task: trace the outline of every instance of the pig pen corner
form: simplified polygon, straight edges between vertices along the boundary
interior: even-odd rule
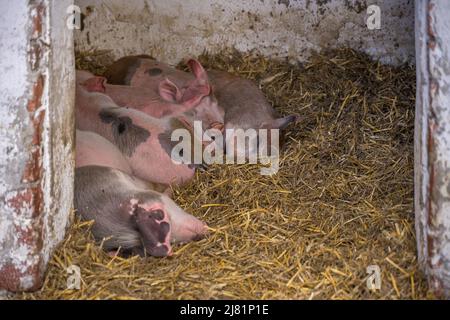
[[[135,219],[151,219],[148,225],[157,226],[159,242],[153,243],[153,237],[139,239],[144,245],[144,258],[136,250],[124,256],[106,236],[99,240],[95,221],[83,219],[74,211],[66,236],[48,259],[59,238],[47,244],[41,266],[48,260],[48,267],[40,290],[15,295],[22,299],[435,299],[450,296],[450,279],[448,243],[449,225],[448,180],[450,169],[448,107],[450,75],[442,57],[448,59],[450,40],[446,26],[450,5],[434,0],[375,1],[382,15],[381,28],[369,29],[367,23],[371,1],[259,1],[174,1],[134,0],[130,1],[74,0],[80,14],[73,36],[55,33],[53,40],[64,39],[75,52],[75,62],[67,55],[62,65],[52,61],[31,72],[28,79],[39,79],[39,74],[51,75],[45,84],[43,109],[47,110],[44,134],[54,132],[43,140],[43,150],[52,145],[52,151],[43,156],[43,171],[36,183],[45,191],[44,212],[54,212],[57,201],[66,204],[73,186],[76,207],[82,191],[97,202],[94,190],[112,190],[108,201]],[[277,174],[262,175],[263,164],[212,164],[188,169],[189,181],[166,189],[165,176],[136,172],[145,167],[132,156],[149,154],[138,145],[155,137],[165,158],[169,153],[163,141],[166,127],[190,125],[190,119],[164,121],[164,112],[150,120],[111,92],[114,85],[136,99],[142,95],[139,71],[145,76],[162,76],[156,92],[172,104],[186,108],[199,103],[196,94],[215,95],[218,101],[238,101],[239,90],[222,95],[217,86],[205,87],[215,74],[223,74],[255,89],[278,115],[283,131]],[[98,93],[112,98],[109,110],[95,109],[98,124],[77,128],[76,142],[79,147],[80,130],[98,129],[98,135],[85,135],[86,150],[118,154],[114,161],[107,160],[113,170],[76,168],[75,185],[58,192],[58,185],[68,185],[72,174],[60,164],[71,163],[71,152],[56,148],[71,145],[74,117],[69,111],[71,102],[51,93],[62,82],[71,91],[74,83],[88,98]],[[181,218],[208,224],[206,237],[189,236],[198,241],[170,244],[172,236],[182,238],[184,229],[169,234],[161,225],[170,221],[163,206],[178,208]],[[70,211],[65,205],[53,216],[44,216],[43,227],[55,226],[60,239]],[[119,181],[134,193],[130,201],[109,182]],[[111,68],[127,56],[134,62],[112,75]],[[83,81],[72,78],[72,65],[85,72]],[[70,1],[49,6],[49,10],[65,12]],[[122,133],[130,128],[134,136],[125,144]],[[178,79],[181,71],[191,72],[195,78]],[[153,192],[141,193],[151,180]],[[97,149],[96,140],[103,139],[103,149]],[[225,108],[223,125],[231,116]],[[77,90],[75,106],[81,104]],[[63,50],[57,46],[42,50]],[[208,121],[214,125],[217,114]],[[61,179],[54,172],[64,172]],[[265,118],[260,127],[268,126]]]

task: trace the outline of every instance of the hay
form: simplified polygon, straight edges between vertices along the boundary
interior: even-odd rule
[[[93,74],[102,76],[106,70],[107,67],[115,61],[112,56],[110,50],[102,50],[92,49],[94,50],[79,52],[81,51],[75,51],[75,63],[76,69],[83,70],[87,70],[92,72]]]
[[[216,55],[203,54],[200,59],[206,66],[224,70],[259,81],[266,96],[282,114],[299,113],[304,117],[298,125],[289,127],[278,174],[270,177],[260,175],[257,165],[213,166],[205,173],[199,174],[188,186],[175,190],[174,199],[181,207],[206,221],[212,229],[209,237],[201,241],[175,247],[173,257],[159,259],[134,257],[130,259],[111,258],[95,246],[87,223],[74,222],[63,244],[54,254],[42,291],[21,295],[27,299],[199,299],[221,298],[228,299],[413,299],[432,298],[417,265],[413,221],[413,129],[415,90],[415,70],[407,66],[396,68],[385,66],[351,50],[343,49],[313,56],[307,64],[293,66],[285,62],[269,60],[252,54],[241,54],[231,51]],[[382,270],[381,290],[372,293],[366,286],[366,266],[377,264]],[[66,290],[66,268],[73,264],[80,266],[83,281],[80,290]],[[103,68],[79,55],[76,64],[101,73]]]

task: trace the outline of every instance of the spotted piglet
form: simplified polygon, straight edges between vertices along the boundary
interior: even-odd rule
[[[108,96],[97,92],[88,92],[81,85],[77,85],[75,115],[76,113],[76,127],[80,130],[95,132],[110,141],[123,155],[129,164],[133,175],[145,180],[158,183],[178,185],[186,182],[193,177],[197,165],[183,164],[172,160],[172,151],[179,141],[172,141],[171,136],[175,129],[186,129],[185,123],[180,119],[172,117],[167,117],[159,119],[151,117],[137,110],[118,107]]]
[[[206,224],[181,209],[167,196],[150,189],[148,183],[117,169],[94,165],[76,168],[75,177],[75,207],[78,213],[86,220],[95,220],[92,231],[96,240],[103,243],[103,248],[109,252],[121,248],[126,253],[155,256],[159,257],[172,255],[171,242],[186,242],[202,238],[207,232]]]
[[[165,111],[170,105],[173,110],[173,104],[177,104],[189,110],[191,120],[201,120],[203,125],[203,130],[212,128],[222,130],[224,118],[224,110],[213,94],[208,75],[201,64],[196,59],[189,59],[186,64],[190,67],[191,73],[187,73],[181,72],[163,63],[152,59],[144,55],[139,56],[128,56],[118,60],[109,67],[105,73],[106,78],[111,85],[118,85],[136,87],[147,90],[154,95],[158,95],[162,99],[159,103],[159,106],[146,107],[147,110],[158,108]],[[107,93],[119,104],[128,104],[132,107],[143,103],[129,97],[124,97],[124,93],[117,92],[119,87],[113,92],[113,87],[106,87]]]
[[[160,118],[167,116],[176,117],[181,115],[187,122],[189,126],[193,128],[195,121],[201,121],[204,130],[211,128],[219,129],[223,129],[224,111],[214,102],[207,98],[210,92],[210,86],[205,86],[189,87],[189,90],[185,90],[181,91],[174,83],[167,79],[163,79],[158,85],[157,91],[147,88],[123,85],[113,85],[107,83],[106,78],[92,75],[89,77],[87,71],[77,71],[77,76],[78,82],[84,86],[88,91],[105,93],[117,104],[122,107],[129,107],[143,112],[153,117]]]
[[[181,71],[148,56],[126,56],[118,60],[107,69],[106,76],[111,83],[125,83],[156,90],[160,81],[167,78],[178,86],[183,87],[193,82],[197,77],[204,77],[212,86],[211,99],[216,99],[218,103],[225,111],[224,119],[225,131],[231,134],[225,134],[225,146],[229,143],[235,131],[239,129],[245,130],[252,129],[256,130],[263,129],[285,129],[289,124],[298,120],[298,115],[289,115],[281,118],[268,101],[256,83],[250,80],[233,75],[223,71],[209,70],[205,77],[203,67],[193,59],[186,61],[192,73]],[[236,154],[246,156],[256,153],[261,139],[258,134],[250,139],[248,145],[237,145]]]
[[[116,147],[104,138],[92,132],[77,130],[76,137],[75,209],[86,220],[95,220],[92,231],[97,242],[103,242],[104,249],[108,251],[115,251],[120,248],[122,253],[158,256],[171,255],[171,243],[192,241],[203,237],[207,230],[206,224],[181,209],[165,194],[159,193],[167,189],[167,185],[156,184],[141,180],[131,175],[127,161]]]
[[[76,168],[88,166],[102,166],[117,169],[129,175],[133,175],[132,170],[127,160],[117,147],[105,138],[96,133],[88,131],[77,130],[76,131],[76,160],[75,162]],[[146,186],[155,191],[164,193],[171,196],[171,189],[167,184],[157,183],[147,181]]]

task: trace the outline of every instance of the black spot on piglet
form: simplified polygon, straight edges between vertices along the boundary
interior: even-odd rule
[[[126,116],[120,116],[116,110],[121,108],[111,108],[109,109],[103,109],[99,114],[101,121],[108,124],[111,124],[112,133],[114,138],[114,143],[122,153],[129,157],[131,157],[136,149],[139,145],[147,140],[150,136],[150,132],[145,129],[134,124],[131,118]]]
[[[146,69],[145,73],[151,76],[156,76],[161,74],[162,72],[162,70],[158,68],[151,68],[147,70]]]

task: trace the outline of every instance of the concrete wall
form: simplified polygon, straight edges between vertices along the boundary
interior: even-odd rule
[[[86,16],[84,20],[84,30],[76,33],[76,46],[78,50],[87,50],[93,48],[113,50],[114,57],[118,57],[132,53],[148,53],[159,59],[172,63],[177,62],[188,54],[198,55],[205,49],[215,52],[225,47],[235,47],[242,51],[255,50],[265,55],[275,57],[286,57],[302,61],[308,58],[312,50],[345,46],[369,53],[374,57],[388,63],[414,62],[414,0],[226,0],[170,0],[166,1],[150,0],[75,0]],[[369,30],[366,25],[367,15],[367,6],[377,3],[381,10],[381,29]]]
[[[419,258],[420,263],[428,278],[431,289],[439,295],[450,297],[450,31],[450,2],[437,0],[421,0],[416,2],[417,40],[417,80],[415,157],[415,195],[416,229]]]
[[[66,7],[71,4],[72,0],[22,0],[16,1],[0,0],[0,10],[2,14],[0,21],[0,138],[0,288],[13,291],[37,289],[40,285],[45,268],[52,250],[63,237],[69,214],[72,208],[74,155],[73,150],[74,123],[73,116],[74,90],[73,32],[66,27]]]

